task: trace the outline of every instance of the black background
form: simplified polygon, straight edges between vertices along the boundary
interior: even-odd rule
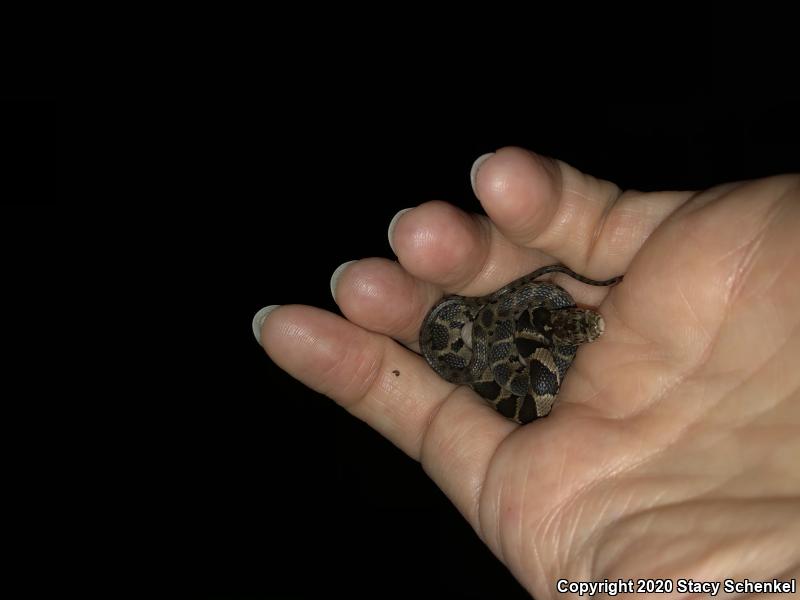
[[[251,335],[251,316],[265,304],[305,303],[336,311],[329,289],[330,274],[344,261],[371,256],[392,257],[385,232],[395,212],[431,199],[447,200],[467,210],[480,210],[467,180],[470,166],[478,155],[512,143],[561,159],[590,174],[643,190],[703,188],[721,182],[800,170],[800,103],[787,95],[725,101],[700,95],[675,103],[578,101],[533,105],[503,113],[477,105],[469,113],[421,94],[395,99],[385,90],[340,103],[286,95],[284,100],[247,95],[226,101],[194,134],[203,150],[187,151],[169,188],[125,204],[112,197],[105,204],[73,212],[36,209],[37,204],[53,202],[55,104],[46,98],[2,104],[18,125],[3,145],[16,194],[6,194],[5,238],[26,281],[38,279],[25,252],[34,247],[39,263],[75,243],[101,264],[117,230],[128,248],[123,277],[110,299],[122,306],[133,300],[114,336],[101,342],[100,352],[127,364],[127,377],[105,381],[101,415],[92,409],[91,430],[103,441],[87,451],[91,484],[90,519],[107,516],[109,547],[128,546],[127,559],[137,582],[153,575],[169,576],[183,593],[201,592],[222,598],[316,597],[325,594],[380,597],[391,595],[473,598],[528,597],[414,461],[327,399],[306,389],[270,362]],[[72,225],[96,223],[104,224],[100,242],[85,243]],[[153,167],[152,155],[166,160],[170,153],[152,143],[142,169]],[[109,268],[102,264],[95,283],[106,284]],[[57,290],[60,295],[78,294],[74,282]],[[71,495],[84,488],[76,479],[65,488]],[[184,102],[166,116],[192,109]],[[116,182],[114,193],[121,195],[128,182]],[[84,441],[74,436],[65,448]]]
[[[0,185],[0,206],[19,206],[54,203],[58,197],[57,180],[57,152],[58,104],[54,96],[43,94],[38,95],[4,94],[0,88]]]

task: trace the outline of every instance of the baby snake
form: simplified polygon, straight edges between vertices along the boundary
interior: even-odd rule
[[[512,282],[491,294],[475,298],[453,295],[446,296],[433,306],[423,322],[420,332],[420,347],[429,365],[442,377],[452,383],[468,385],[506,417],[523,424],[549,414],[567,370],[575,357],[578,345],[595,341],[604,332],[604,321],[599,313],[591,309],[577,308],[573,299],[562,287],[549,282],[536,282],[537,277],[553,272],[564,273],[583,283],[598,286],[611,286],[622,280],[622,276],[603,281],[595,281],[579,275],[562,265],[551,265],[540,268]]]

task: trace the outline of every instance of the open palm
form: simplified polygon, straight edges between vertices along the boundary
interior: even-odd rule
[[[335,297],[347,320],[312,307],[290,305],[271,312],[261,327],[261,341],[273,361],[306,384],[334,399],[420,462],[492,550],[538,600],[557,597],[556,580],[579,581],[647,577],[702,580],[791,578],[800,575],[800,218],[800,178],[788,176],[722,186],[704,192],[622,193],[616,186],[520,149],[506,148],[483,161],[474,180],[477,193],[490,219],[468,215],[449,205],[434,201],[404,213],[396,221],[391,238],[400,263],[374,258],[347,265],[335,284]],[[607,324],[600,341],[580,349],[549,417],[521,427],[505,419],[470,390],[442,381],[416,353],[420,322],[443,292],[480,296],[542,265],[561,262],[582,275],[599,280],[625,273],[625,280],[613,289],[589,287],[564,276],[554,277],[581,305],[598,306]]]

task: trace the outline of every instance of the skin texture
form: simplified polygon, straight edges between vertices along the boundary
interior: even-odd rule
[[[295,377],[338,402],[421,463],[499,559],[538,600],[569,596],[555,593],[556,579],[587,580],[648,577],[718,581],[728,578],[759,580],[800,578],[800,318],[800,176],[785,176],[725,185],[701,192],[624,193],[613,184],[580,173],[567,165],[517,148],[504,148],[479,167],[474,188],[490,219],[466,214],[442,201],[423,204],[399,217],[391,240],[400,263],[375,258],[352,263],[338,280],[334,295],[346,319],[309,306],[289,305],[274,310],[263,323],[262,342],[270,358]],[[624,282],[610,289],[582,285],[561,274],[551,277],[582,305],[597,306],[607,325],[602,339],[579,350],[549,417],[521,427],[503,418],[471,390],[442,381],[415,352],[420,323],[431,305],[445,293],[480,296],[539,266],[560,262],[581,274],[601,281],[624,272]]]

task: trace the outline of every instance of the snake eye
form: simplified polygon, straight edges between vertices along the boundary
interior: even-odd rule
[[[462,327],[461,332],[461,338],[464,342],[464,343],[468,348],[472,349],[472,341],[473,321],[467,321],[467,323]]]

